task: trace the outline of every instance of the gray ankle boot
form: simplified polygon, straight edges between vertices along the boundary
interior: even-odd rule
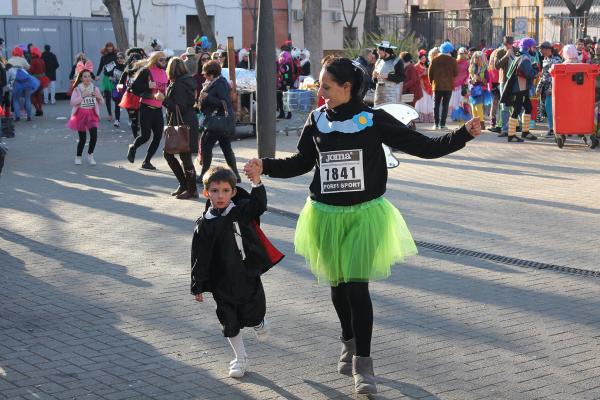
[[[355,383],[355,391],[359,394],[372,394],[377,393],[377,388],[373,368],[373,361],[371,357],[365,357],[353,356],[352,363],[352,371]]]
[[[342,349],[340,357],[338,364],[338,373],[350,376],[352,375],[352,359],[355,354],[355,343],[354,338],[347,341],[345,341],[340,337],[342,344]]]

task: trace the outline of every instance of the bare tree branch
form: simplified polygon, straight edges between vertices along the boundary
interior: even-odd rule
[[[357,5],[356,0],[353,0],[353,3],[351,16],[350,23],[348,20],[346,16],[346,14],[344,0],[339,0],[341,4],[342,9],[342,13],[347,27],[353,27],[354,23],[355,20],[359,10],[362,0],[358,0],[358,4]]]
[[[593,0],[584,0],[582,4],[578,7],[576,7],[572,0],[564,0],[565,5],[569,10],[571,16],[584,16],[585,12],[589,12],[593,3]]]
[[[137,46],[138,44],[137,41],[137,22],[140,11],[141,4],[141,0],[138,0],[137,10],[137,12],[135,7],[134,0],[130,0],[133,18],[133,27],[134,33],[133,31],[134,41],[134,46],[138,47]]]

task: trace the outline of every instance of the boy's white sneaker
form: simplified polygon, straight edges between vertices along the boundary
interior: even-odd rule
[[[93,154],[88,154],[87,159],[90,165],[95,165],[97,164],[94,158]]]
[[[267,340],[269,338],[270,334],[270,325],[266,319],[267,318],[264,318],[260,325],[253,327],[253,329],[256,335],[256,337],[259,342],[263,342]]]
[[[74,161],[75,165],[81,165],[82,163],[82,157],[80,156],[76,156]]]
[[[229,373],[229,377],[236,378],[240,378],[244,376],[248,365],[248,360],[247,356],[242,358],[237,358],[231,361],[230,364]]]

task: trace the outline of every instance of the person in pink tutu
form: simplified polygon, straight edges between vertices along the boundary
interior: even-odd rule
[[[82,155],[86,140],[86,132],[89,131],[90,137],[87,159],[90,165],[96,165],[93,154],[97,140],[97,129],[99,125],[99,103],[103,103],[104,100],[98,88],[93,84],[92,73],[90,70],[78,66],[77,76],[72,86],[71,103],[73,107],[71,117],[67,124],[68,128],[78,132],[79,138],[75,160],[76,165],[82,165]]]

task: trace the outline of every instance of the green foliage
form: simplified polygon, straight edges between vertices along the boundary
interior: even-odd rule
[[[356,47],[354,47],[352,43],[347,40],[344,47],[344,55],[350,59],[354,59],[360,55],[360,51],[365,48],[376,48],[376,43],[380,43],[383,41],[389,41],[391,45],[396,46],[395,55],[405,51],[411,53],[415,59],[417,58],[419,49],[415,34],[412,32],[402,38],[392,35],[386,35],[366,34],[364,37],[362,43],[359,39]]]

